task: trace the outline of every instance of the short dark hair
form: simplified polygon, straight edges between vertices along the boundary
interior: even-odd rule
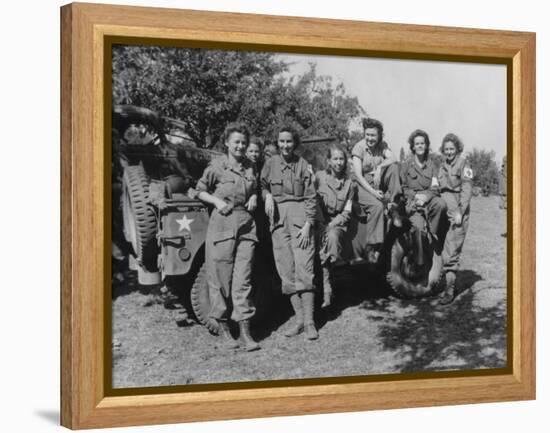
[[[444,153],[444,147],[445,143],[449,141],[453,143],[458,154],[462,153],[464,148],[463,144],[461,140],[456,134],[452,133],[447,133],[444,137],[441,144],[440,151],[442,153]]]
[[[339,151],[343,153],[344,157],[345,164],[344,167],[344,172],[347,176],[348,162],[348,155],[345,146],[341,144],[335,143],[331,143],[333,144],[330,144],[327,150],[327,159],[330,159],[333,151]],[[332,172],[330,165],[327,164],[326,172],[331,174]]]
[[[291,134],[293,139],[294,147],[293,149],[296,149],[301,143],[300,136],[297,130],[293,127],[289,125],[282,125],[278,130],[276,138],[275,143],[278,143],[278,138],[279,134],[283,132],[287,132]]]
[[[250,140],[250,131],[246,124],[239,122],[232,122],[227,125],[224,131],[223,136],[224,144],[228,141],[232,133],[240,133],[244,135],[248,144]]]
[[[382,140],[383,136],[383,126],[382,122],[376,119],[372,118],[363,118],[362,121],[363,130],[365,131],[367,129],[372,128],[377,129],[379,137],[379,144]]]
[[[424,138],[426,145],[425,156],[429,154],[430,142],[429,136],[426,131],[419,129],[415,129],[410,135],[408,139],[408,140],[410,151],[414,153],[414,142],[415,138],[420,136]]]
[[[263,139],[257,136],[251,136],[248,142],[248,146],[247,147],[251,144],[253,144],[257,145],[260,150],[260,152],[262,152],[264,148],[264,143]]]

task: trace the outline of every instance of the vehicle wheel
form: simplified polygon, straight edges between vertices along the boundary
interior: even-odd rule
[[[158,247],[156,240],[157,223],[153,209],[149,207],[147,203],[149,192],[149,180],[144,169],[141,165],[126,167],[123,177],[122,211],[123,215],[123,229],[125,238],[131,245],[138,262],[146,271],[157,271],[157,266]]]
[[[432,292],[439,282],[442,274],[443,264],[441,255],[434,250],[432,254],[431,267],[425,268],[421,279],[418,278],[412,279],[408,276],[407,267],[409,266],[406,251],[405,243],[402,238],[397,238],[392,247],[390,258],[390,269],[387,274],[386,278],[392,290],[400,297],[411,298],[427,296]]]
[[[194,313],[198,321],[202,324],[211,332],[215,334],[219,334],[219,327],[217,323],[209,318],[209,315],[211,307],[207,277],[206,263],[203,263],[197,275],[191,290],[190,295],[191,305]]]

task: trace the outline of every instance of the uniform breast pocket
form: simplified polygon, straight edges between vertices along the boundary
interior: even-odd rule
[[[294,195],[298,197],[302,197],[304,195],[305,189],[304,184],[304,180],[302,179],[295,179],[293,185],[293,189]]]
[[[459,171],[453,171],[450,176],[451,186],[454,187],[455,187],[461,184],[461,172]]]
[[[221,178],[218,187],[224,190],[225,191],[232,191],[234,188],[236,183],[235,179],[227,175]]]
[[[270,181],[270,189],[271,193],[275,196],[279,196],[283,194],[283,183],[282,179],[274,179]]]
[[[414,171],[409,171],[407,174],[407,180],[406,178],[409,187],[413,187],[417,184],[418,180],[418,174]]]
[[[338,212],[342,212],[344,208],[346,200],[345,201],[345,196],[339,196],[336,198],[335,209]]]
[[[334,195],[324,191],[319,191],[319,195],[326,210],[330,212],[334,211],[337,203],[336,202]]]

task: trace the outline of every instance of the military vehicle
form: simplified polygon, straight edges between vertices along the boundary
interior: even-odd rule
[[[113,191],[113,240],[122,232],[125,244],[121,249],[128,252],[130,269],[137,271],[138,282],[143,285],[153,285],[162,283],[171,291],[189,298],[194,313],[199,322],[213,332],[217,332],[217,324],[208,320],[210,305],[204,260],[204,247],[209,218],[209,209],[201,202],[188,196],[188,189],[194,186],[210,160],[222,154],[215,151],[199,148],[186,136],[182,122],[161,116],[146,108],[125,105],[114,107],[112,115],[113,171],[112,177]],[[258,266],[254,277],[256,287],[254,299],[260,318],[267,307],[266,293],[270,290],[273,272],[263,263]]]

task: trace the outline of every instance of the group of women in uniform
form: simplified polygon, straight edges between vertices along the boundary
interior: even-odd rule
[[[268,227],[277,271],[281,280],[283,294],[288,296],[294,312],[293,322],[283,333],[289,338],[303,333],[308,340],[318,339],[318,333],[314,321],[315,290],[314,283],[314,261],[318,253],[323,271],[323,306],[330,306],[332,294],[330,278],[332,268],[342,261],[342,249],[353,209],[358,209],[358,218],[365,218],[364,251],[354,251],[372,262],[377,262],[384,240],[387,218],[395,225],[400,225],[399,203],[404,202],[409,213],[420,207],[425,208],[431,232],[439,243],[444,257],[447,284],[440,301],[443,305],[452,302],[454,295],[454,280],[468,224],[472,171],[460,154],[464,147],[455,134],[446,135],[440,148],[445,160],[438,172],[428,155],[430,147],[429,135],[421,130],[414,131],[408,139],[412,156],[400,166],[383,138],[383,125],[377,119],[363,119],[364,138],[352,147],[352,170],[348,170],[348,157],[344,146],[333,144],[328,149],[326,169],[314,173],[310,165],[295,152],[300,145],[300,137],[292,127],[280,127],[276,137],[276,145],[263,146],[259,140],[251,137],[245,124],[228,124],[223,138],[227,154],[212,161],[205,170],[196,187],[198,198],[213,206],[206,239],[207,274],[211,304],[210,319],[217,321],[226,347],[232,349],[242,346],[247,352],[261,348],[250,336],[250,320],[256,311],[251,299],[251,279],[256,247],[264,225]],[[230,319],[239,324],[240,340],[234,340],[227,325]],[[443,233],[443,219],[448,216],[451,227]]]

